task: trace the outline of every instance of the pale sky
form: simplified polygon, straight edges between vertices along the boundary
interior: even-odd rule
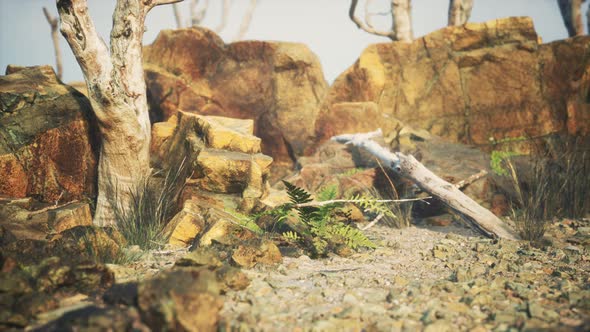
[[[387,38],[374,36],[358,29],[348,18],[349,0],[259,0],[245,39],[287,41],[305,43],[320,58],[327,81],[332,81],[355,61],[364,48],[373,43],[388,42]],[[0,0],[0,73],[3,74],[8,64],[27,65],[54,64],[53,49],[50,37],[50,29],[42,12],[44,5],[56,16],[55,0]],[[566,38],[567,34],[560,15],[556,0],[475,0],[470,22],[480,22],[508,16],[529,16],[533,19],[537,32],[545,42]],[[448,0],[412,0],[414,36],[419,37],[446,26]],[[151,11],[146,22],[145,44],[152,43],[159,30],[176,28],[171,6],[160,6]],[[99,32],[105,40],[109,37],[115,0],[88,0],[90,11]],[[236,34],[243,14],[250,0],[232,0],[234,4],[232,8],[228,26],[220,35],[227,42],[232,41]],[[61,37],[61,50],[64,55],[64,82],[82,80],[82,74],[65,40]],[[219,22],[221,0],[210,0],[211,6],[204,26],[214,28]],[[373,0],[373,7],[376,12],[388,10],[389,0]],[[389,24],[386,17],[376,19],[385,29]],[[361,0],[357,9],[359,16],[363,17],[364,5]],[[588,2],[582,8],[585,14]],[[184,16],[188,21],[188,14],[186,9]],[[188,4],[181,4],[185,10]]]

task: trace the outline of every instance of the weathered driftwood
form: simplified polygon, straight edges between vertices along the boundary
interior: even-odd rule
[[[441,179],[428,169],[411,155],[406,155],[397,151],[394,154],[371,139],[381,136],[381,129],[370,133],[354,134],[346,134],[333,137],[332,140],[347,144],[351,144],[360,148],[364,148],[374,156],[381,160],[386,166],[392,169],[401,176],[405,177],[413,181],[425,191],[438,198],[449,207],[460,214],[468,221],[479,231],[483,234],[489,237],[497,237],[506,239],[517,240],[518,236],[515,231],[496,216],[459,190],[456,186]]]

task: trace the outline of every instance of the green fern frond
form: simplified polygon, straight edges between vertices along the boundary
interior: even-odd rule
[[[233,217],[236,222],[240,225],[257,234],[263,234],[264,232],[255,222],[256,218],[246,215],[234,210],[228,210],[227,213]]]
[[[340,236],[344,241],[346,245],[352,249],[356,249],[360,247],[375,248],[377,246],[360,231],[360,230],[347,225],[341,224],[334,224],[329,228],[328,233],[333,235]]]
[[[311,194],[302,188],[296,186],[288,182],[283,180],[283,182],[287,189],[287,193],[290,198],[292,204],[295,205],[307,203],[312,201]],[[318,209],[315,207],[307,206],[309,207],[297,207],[295,208],[298,212],[301,220],[305,223],[309,223],[313,219],[313,215]]]
[[[336,199],[336,197],[338,193],[338,189],[339,189],[337,184],[332,184],[324,187],[320,189],[316,196],[318,201],[327,201]]]
[[[282,237],[286,240],[292,242],[298,242],[302,239],[301,238],[296,232],[292,231],[289,231],[282,233]]]
[[[397,217],[385,203],[379,201],[374,197],[370,195],[364,193],[359,195],[355,195],[350,199],[356,201],[355,203],[362,209],[367,212],[377,214],[382,214],[386,217],[397,218]]]

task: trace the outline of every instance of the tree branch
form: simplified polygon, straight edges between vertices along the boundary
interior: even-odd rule
[[[448,14],[448,26],[459,26],[467,23],[471,14],[472,9],[473,5],[473,0],[450,0]]]
[[[250,0],[250,5],[247,10],[245,14],[239,29],[239,31],[235,39],[235,40],[239,40],[243,39],[244,36],[248,30],[253,16],[254,11],[257,5],[257,1],[255,0]]]
[[[519,238],[514,230],[504,223],[490,211],[482,207],[469,197],[460,191],[456,186],[441,179],[429,170],[412,156],[403,154],[399,152],[393,153],[381,146],[371,139],[382,135],[380,130],[363,134],[348,134],[332,137],[332,140],[365,149],[373,155],[383,161],[386,166],[389,167],[402,176],[412,180],[425,191],[438,198],[449,207],[463,216],[479,231],[483,234],[489,237],[497,237],[515,240]]]
[[[76,59],[80,66],[86,80],[89,94],[92,98],[100,103],[104,102],[111,103],[114,99],[112,95],[100,90],[98,87],[109,83],[112,68],[112,64],[107,46],[99,36],[94,25],[88,13],[87,2],[84,0],[57,0],[56,4],[61,22],[61,32],[71,48]],[[105,115],[101,113],[100,108],[93,106],[94,111],[100,121],[105,120]]]
[[[178,29],[182,29],[184,27],[183,24],[182,16],[180,12],[180,9],[178,3],[174,3],[176,4],[173,4],[173,11],[176,23]]]
[[[51,33],[55,56],[57,77],[61,80],[63,75],[63,71],[61,51],[59,44],[58,25],[58,19],[52,16],[49,12],[46,7],[43,7],[43,12],[49,24],[51,29]]]
[[[143,5],[147,8],[147,11],[151,10],[154,7],[162,5],[173,4],[184,1],[182,0],[144,0],[142,1]]]
[[[307,207],[321,207],[327,205],[339,203],[358,203],[366,201],[361,199],[335,199],[333,200],[322,201],[318,202],[314,201],[305,203],[295,204],[292,206],[296,208]],[[372,200],[373,202],[380,203],[400,203],[407,202],[422,201],[428,204],[427,199],[431,199],[433,197],[427,197],[418,198],[402,199],[398,199],[392,200],[388,199],[378,200]]]
[[[229,14],[229,10],[231,5],[230,0],[223,0],[221,19],[220,23],[215,29],[216,32],[219,33],[226,27]]]
[[[191,26],[195,27],[200,25],[203,19],[204,19],[209,6],[209,0],[205,0],[203,5],[200,10],[197,10],[198,4],[199,4],[199,0],[191,0],[190,8],[191,22]]]
[[[374,34],[380,36],[387,37],[393,40],[396,40],[393,31],[379,31],[366,24],[359,19],[355,14],[356,8],[359,0],[351,0],[351,4],[349,10],[349,18],[355,23],[358,28],[363,30],[369,33]]]

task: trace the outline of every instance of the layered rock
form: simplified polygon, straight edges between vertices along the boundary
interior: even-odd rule
[[[314,135],[314,123],[319,105],[325,94],[327,87],[318,58],[304,45],[294,43],[249,41],[226,44],[210,30],[192,28],[188,29],[162,31],[154,43],[144,48],[144,65],[150,102],[154,118],[165,120],[180,110],[206,115],[220,115],[228,117],[254,120],[254,134],[262,139],[262,152],[273,157],[276,165],[291,166],[294,162],[294,155],[301,155],[305,147],[311,143]]]
[[[9,68],[7,76],[0,76],[0,175],[0,195],[17,198],[32,197],[44,202],[69,201],[93,194],[95,186],[97,152],[89,122],[91,107],[87,99],[75,89],[61,83],[50,66],[22,68]]]
[[[589,133],[588,121],[590,108],[587,97],[590,85],[588,46],[590,37],[580,37],[539,45],[531,18],[507,18],[476,24],[469,23],[463,26],[445,28],[418,39],[411,43],[387,43],[370,45],[361,55],[355,64],[339,76],[329,91],[316,122],[317,141],[321,143],[333,135],[348,132],[361,132],[382,127],[386,136],[397,127],[397,121],[422,129],[452,141],[483,146],[507,139],[526,136],[535,137],[566,131],[576,135]]]
[[[174,168],[183,163],[189,166],[187,174],[189,178],[181,196],[183,208],[172,220],[165,230],[171,234],[170,243],[174,245],[186,246],[192,243],[193,239],[206,228],[211,228],[218,221],[211,217],[210,209],[222,211],[227,210],[238,210],[244,213],[249,213],[267,193],[269,187],[268,180],[272,158],[261,153],[261,139],[253,135],[254,125],[252,120],[236,119],[214,116],[205,116],[181,111],[166,122],[157,123],[153,126],[152,155],[154,164],[162,169]]]

